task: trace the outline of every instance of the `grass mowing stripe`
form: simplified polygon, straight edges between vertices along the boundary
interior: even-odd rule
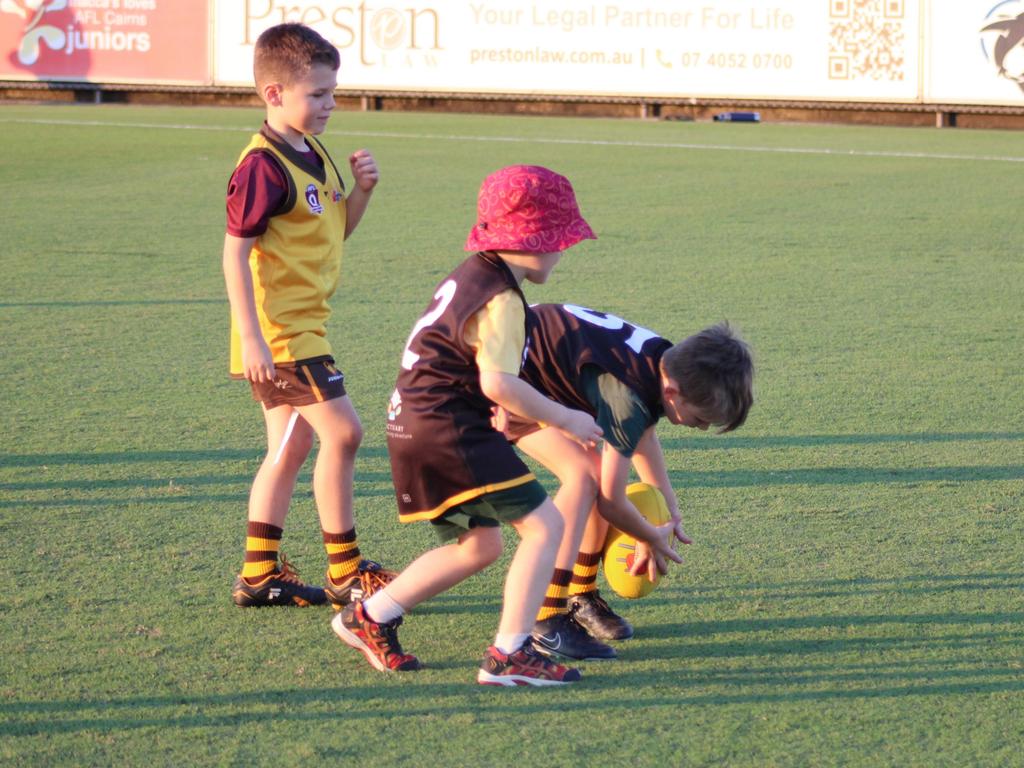
[[[367,131],[340,131],[326,130],[323,135],[412,140],[499,143],[545,144],[603,147],[610,147],[787,154],[878,158],[966,161],[973,162],[1024,163],[1024,157],[992,155],[966,155],[943,153],[853,150],[818,148],[749,146],[718,144],[572,139],[544,137],[485,136]],[[5,119],[0,118],[0,122],[57,126],[62,125],[81,127],[108,127],[138,129],[156,129],[251,133],[252,127],[180,124],[90,121]]]

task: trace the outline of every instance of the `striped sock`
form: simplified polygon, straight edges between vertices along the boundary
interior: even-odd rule
[[[569,595],[585,594],[596,590],[597,575],[602,556],[602,552],[592,553],[585,553],[581,552],[578,557],[573,569],[572,576],[569,586]]]
[[[353,528],[346,532],[340,533],[333,533],[322,531],[323,540],[328,557],[328,573],[332,582],[338,584],[357,572],[361,556],[357,542],[355,529]]]
[[[567,613],[568,609],[567,600],[569,583],[572,576],[572,571],[556,568],[546,592],[543,603],[537,615],[536,620],[541,621],[563,613]]]
[[[243,568],[241,574],[242,578],[252,583],[277,570],[277,558],[283,533],[283,529],[268,523],[249,521],[247,527],[247,532],[245,556]]]

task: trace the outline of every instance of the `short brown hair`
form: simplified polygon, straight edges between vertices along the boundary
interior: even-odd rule
[[[267,28],[257,39],[254,50],[254,78],[257,88],[261,88],[264,84],[278,82],[288,85],[305,76],[315,64],[324,64],[335,70],[341,65],[338,49],[310,27],[295,23],[286,23]]]
[[[683,340],[666,351],[662,359],[663,372],[677,384],[684,399],[714,418],[714,423],[720,425],[719,433],[732,431],[743,424],[753,401],[753,361],[749,346],[733,330],[728,323],[724,322],[705,329]]]

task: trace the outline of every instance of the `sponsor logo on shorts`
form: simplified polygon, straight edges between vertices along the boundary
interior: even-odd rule
[[[388,420],[393,421],[401,414],[402,408],[402,400],[398,390],[395,389],[389,401],[388,408]]]

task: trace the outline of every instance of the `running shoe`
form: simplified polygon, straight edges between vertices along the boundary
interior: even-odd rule
[[[487,648],[477,679],[482,685],[513,686],[529,685],[536,686],[554,686],[577,682],[582,678],[579,669],[568,668],[551,661],[536,651],[530,638],[516,651],[506,655],[493,646]]]
[[[594,590],[583,594],[569,595],[569,602],[570,612],[574,620],[592,636],[601,640],[623,640],[631,638],[634,632],[633,628],[629,621],[615,613],[601,596],[598,591]]]
[[[401,617],[387,623],[377,623],[370,620],[365,614],[362,601],[350,603],[334,616],[331,623],[334,631],[343,642],[361,652],[375,669],[382,672],[399,671],[415,671],[421,669],[421,664],[415,656],[404,653],[397,636],[397,629],[403,621]]]
[[[323,605],[328,599],[322,587],[306,585],[299,577],[297,571],[282,553],[279,568],[263,577],[253,585],[239,575],[233,585],[232,596],[234,603],[241,607],[296,606]]]

